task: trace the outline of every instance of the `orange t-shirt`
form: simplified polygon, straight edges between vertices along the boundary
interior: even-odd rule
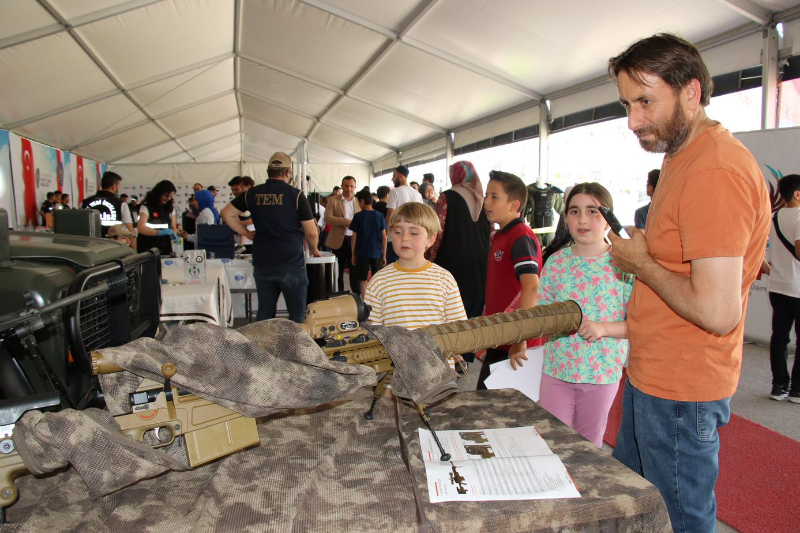
[[[764,256],[770,221],[770,207],[765,181],[754,158],[730,132],[719,124],[706,130],[673,159],[664,159],[661,176],[650,208],[645,235],[651,256],[665,268],[686,277],[690,277],[692,260],[713,257],[743,257],[743,278],[741,291],[743,302],[743,319],[731,332],[723,336],[710,333],[679,316],[648,286],[637,278],[629,305],[628,320],[630,347],[628,376],[633,386],[651,396],[679,401],[713,401],[731,396],[736,390],[741,368],[744,316],[749,288],[756,276]]]

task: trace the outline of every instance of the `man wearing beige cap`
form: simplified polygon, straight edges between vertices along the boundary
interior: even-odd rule
[[[277,151],[269,160],[267,172],[269,178],[266,183],[253,187],[230,202],[221,212],[224,222],[235,231],[253,241],[253,261],[258,303],[257,321],[275,317],[278,298],[283,293],[290,319],[298,323],[304,322],[308,281],[303,252],[303,239],[307,240],[310,253],[315,256],[321,256],[318,247],[318,230],[309,202],[303,193],[290,185],[292,162],[287,154]],[[255,231],[248,230],[240,220],[239,214],[250,211]]]
[[[129,246],[132,246],[131,241],[136,235],[131,231],[123,224],[119,224],[117,225],[111,226],[108,230],[106,237],[110,239],[116,240],[124,243]]]

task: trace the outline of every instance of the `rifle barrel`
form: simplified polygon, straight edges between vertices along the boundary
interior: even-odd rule
[[[581,307],[575,301],[565,301],[511,312],[473,318],[468,320],[452,322],[426,327],[425,331],[433,336],[445,358],[455,354],[462,354],[513,343],[533,338],[575,330],[579,327],[582,319]]]

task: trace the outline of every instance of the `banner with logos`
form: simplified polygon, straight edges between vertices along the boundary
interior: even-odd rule
[[[8,222],[11,228],[16,228],[16,214],[13,190],[9,136],[7,130],[0,130],[0,208],[5,209],[8,214]]]
[[[800,128],[784,128],[786,129],[764,130],[734,134],[754,156],[759,165],[773,200],[773,210],[777,205],[778,197],[777,186],[778,180],[784,175],[800,173],[800,152],[797,148],[800,144]],[[761,280],[757,280],[751,285],[745,325],[745,339],[756,343],[768,345],[771,337],[771,323],[772,311],[768,294],[768,276],[762,276]],[[766,252],[768,261],[770,246],[780,246],[780,243],[768,243]],[[796,342],[792,332],[792,345]]]
[[[69,207],[79,207],[83,199],[96,193],[100,186],[101,176],[105,172],[107,165],[35,142],[5,130],[0,130],[0,206],[10,212],[9,223],[12,228],[22,230],[30,230],[45,224],[40,212],[49,192],[59,191],[70,195],[69,200]]]
[[[55,149],[29,140],[9,131],[9,140],[11,160],[12,177],[16,210],[16,222],[15,229],[25,229],[32,230],[37,226],[44,226],[44,221],[40,210],[47,197],[48,192],[59,190],[58,181],[58,164],[59,158]]]

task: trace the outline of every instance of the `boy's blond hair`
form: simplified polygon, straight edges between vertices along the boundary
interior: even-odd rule
[[[426,229],[429,237],[434,236],[439,232],[441,228],[438,216],[434,210],[426,204],[414,202],[409,202],[402,205],[393,212],[388,221],[389,230],[396,224],[400,222],[408,223],[420,226]]]

